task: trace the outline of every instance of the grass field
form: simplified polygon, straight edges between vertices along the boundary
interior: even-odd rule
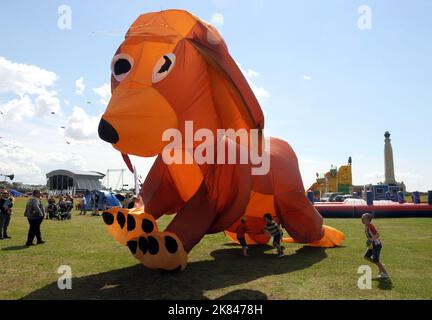
[[[329,249],[307,248],[300,245],[286,245],[286,257],[276,260],[273,249],[267,246],[251,248],[249,258],[241,257],[239,247],[229,243],[223,234],[209,235],[189,254],[189,265],[183,273],[171,274],[144,269],[130,254],[128,249],[117,244],[106,231],[101,217],[79,216],[74,215],[71,221],[43,221],[42,231],[46,244],[28,248],[24,247],[27,230],[27,222],[23,215],[23,199],[16,201],[16,209],[9,228],[12,239],[0,241],[0,299],[226,299],[432,299],[432,219],[378,219],[374,222],[382,235],[384,247],[382,257],[392,277],[391,281],[380,282],[376,277],[377,270],[373,267],[374,277],[372,290],[360,290],[357,286],[357,268],[366,262],[361,258],[365,248],[365,241],[362,226],[359,220],[348,220],[327,219],[326,224],[344,231],[346,235],[344,247]],[[62,265],[68,265],[72,268],[73,276],[72,290],[59,290],[57,286],[58,267]],[[166,217],[160,223],[161,227],[169,223]]]

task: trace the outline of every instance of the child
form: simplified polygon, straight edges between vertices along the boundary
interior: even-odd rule
[[[366,241],[368,247],[364,257],[366,260],[374,264],[379,268],[379,272],[378,277],[384,279],[388,279],[389,276],[383,265],[380,261],[380,256],[382,245],[379,234],[375,227],[371,222],[373,218],[373,215],[369,213],[362,214],[362,222],[365,226],[365,232],[367,239],[367,243]]]
[[[264,219],[266,223],[264,230],[265,233],[273,237],[273,246],[277,248],[278,255],[276,256],[279,258],[283,257],[284,253],[283,254],[283,249],[280,244],[282,236],[282,232],[279,226],[272,218],[271,213],[267,213],[264,215]]]
[[[245,236],[246,232],[248,232],[249,231],[247,227],[246,220],[245,218],[241,218],[240,224],[237,228],[236,232],[237,234],[237,238],[240,243],[242,247],[243,252],[243,256],[247,257],[248,256],[247,251],[248,248],[246,243]]]

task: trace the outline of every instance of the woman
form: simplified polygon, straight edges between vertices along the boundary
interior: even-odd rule
[[[40,229],[40,226],[43,221],[44,217],[44,210],[41,201],[41,194],[40,190],[34,190],[32,197],[28,201],[25,210],[24,214],[27,218],[29,223],[29,228],[26,246],[30,246],[34,245],[33,241],[36,236],[37,244],[42,244],[46,242],[42,240]]]

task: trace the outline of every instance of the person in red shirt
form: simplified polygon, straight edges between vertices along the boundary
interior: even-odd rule
[[[362,222],[365,226],[365,234],[367,238],[367,250],[364,256],[366,260],[374,264],[379,268],[379,272],[378,277],[384,279],[388,279],[389,276],[383,264],[380,260],[380,255],[382,247],[382,242],[381,244],[380,236],[376,228],[371,222],[373,218],[373,215],[369,213],[362,214]]]
[[[237,238],[241,245],[242,246],[243,256],[247,257],[248,256],[247,251],[248,248],[246,243],[245,236],[245,235],[249,230],[246,223],[246,219],[243,217],[240,222],[239,226],[238,226],[236,231],[237,235]]]

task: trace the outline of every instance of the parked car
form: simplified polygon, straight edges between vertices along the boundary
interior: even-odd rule
[[[335,202],[335,200],[336,196],[345,195],[342,193],[338,192],[335,192],[331,193],[325,193],[321,199],[321,202]]]

